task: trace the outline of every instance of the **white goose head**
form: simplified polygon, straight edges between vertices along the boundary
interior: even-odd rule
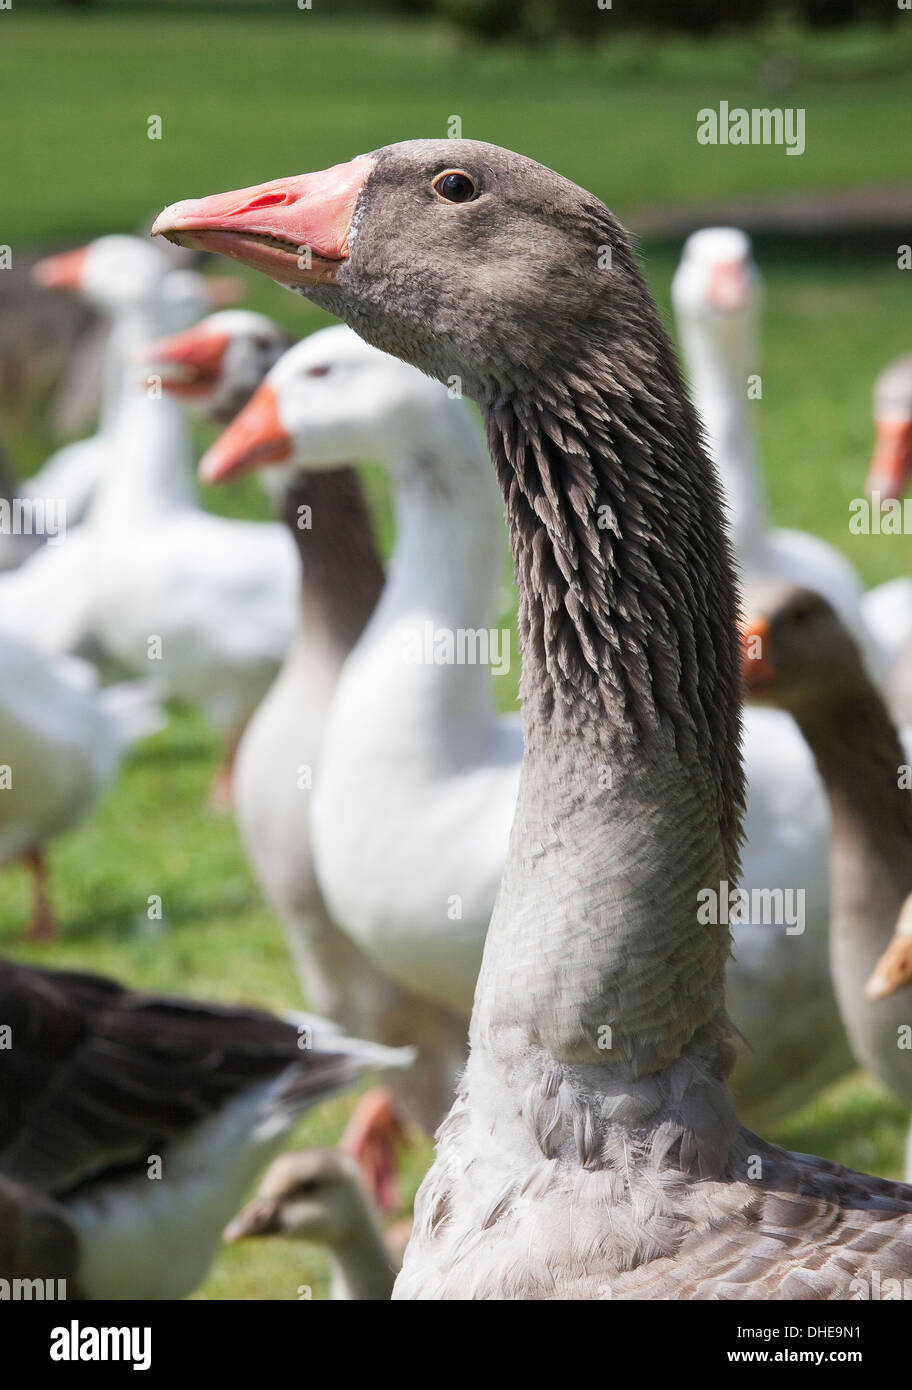
[[[210,418],[227,422],[242,408],[278,359],[289,347],[289,336],[265,315],[242,309],[229,309],[210,315],[187,330],[152,344],[142,350],[141,358],[145,371],[158,375],[163,389]]]
[[[109,235],[97,239],[80,248],[40,260],[33,269],[34,278],[42,287],[67,291],[78,295],[99,312],[111,318],[132,314],[152,316],[159,332],[177,332],[233,293],[236,298],[238,282],[229,277],[206,278],[193,270],[175,269],[172,261],[155,244],[131,235]]]
[[[726,331],[726,325],[752,320],[763,288],[752,254],[749,236],[736,227],[704,227],[685,240],[681,262],[671,282],[671,298],[678,318],[699,318],[707,328],[717,332]]]
[[[331,470],[353,460],[378,459],[390,465],[458,438],[462,440],[471,421],[463,401],[451,399],[446,389],[409,366],[364,342],[344,325],[323,329],[298,343],[281,357],[247,406],[201,460],[200,477],[209,482],[221,481],[266,465],[284,465],[282,472]]]
[[[886,498],[902,497],[912,479],[912,354],[893,361],[880,375],[875,383],[873,413],[876,433],[875,446],[866,483],[868,493],[879,492]]]

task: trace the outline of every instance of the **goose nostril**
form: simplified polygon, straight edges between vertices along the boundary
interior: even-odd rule
[[[265,193],[250,201],[240,212],[245,212],[280,205],[290,201],[288,193],[281,190]]]

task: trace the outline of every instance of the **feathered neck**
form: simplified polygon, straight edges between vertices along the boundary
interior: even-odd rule
[[[295,541],[301,564],[300,630],[312,637],[327,635],[347,653],[359,638],[376,605],[385,581],[363,488],[354,468],[342,468],[332,471],[294,474],[281,496],[281,513]]]
[[[685,397],[671,349],[656,321],[652,351],[628,367],[616,350],[592,353],[584,369],[538,395],[495,399],[486,413],[490,449],[504,494],[520,595],[519,623],[523,650],[523,699],[530,705],[529,728],[555,720],[583,729],[590,747],[632,748],[669,737],[679,760],[701,766],[711,777],[728,866],[736,878],[744,786],[740,758],[740,686],[736,629],[737,596],[716,478],[699,445],[699,427]]]
[[[698,1070],[722,1077],[731,1064],[723,1010],[723,972],[729,949],[728,928],[697,922],[700,890],[737,880],[743,794],[735,585],[715,475],[699,446],[699,429],[669,345],[642,284],[631,328],[593,345],[547,386],[493,398],[485,407],[490,446],[505,497],[520,596],[525,748],[522,781],[508,864],[488,938],[473,1020],[473,1046],[508,1055],[519,1039],[558,1063],[597,1069],[598,1085],[624,1087],[699,1054]]]
[[[813,753],[828,796],[831,812],[832,938],[880,953],[892,936],[900,906],[912,889],[912,794],[903,778],[906,756],[884,701],[859,665],[849,686],[831,693],[795,713],[797,722]],[[856,979],[853,985],[860,987],[864,979]]]

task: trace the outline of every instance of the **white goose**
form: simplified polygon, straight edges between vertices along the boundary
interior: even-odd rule
[[[23,525],[24,515],[21,506],[21,494],[8,463],[5,451],[0,445],[0,573],[15,569],[25,561],[43,541],[43,536],[35,532],[31,509],[28,510],[28,529]],[[20,498],[20,506],[17,513],[16,502]]]
[[[220,1244],[221,1232],[259,1172],[274,1158],[300,1114],[372,1069],[409,1066],[412,1054],[349,1038],[323,1019],[300,1014],[281,1018],[260,1011],[136,993],[105,977],[0,963],[0,1016],[12,1026],[16,1045],[0,1052],[0,1081],[18,1102],[0,1117],[0,1276],[66,1279],[65,1297],[96,1299],[172,1299],[186,1297],[202,1280]]]
[[[912,359],[911,355],[895,360],[879,375],[874,386],[873,415],[876,434],[875,445],[865,486],[871,498],[876,492],[881,500],[902,498],[912,479]],[[886,654],[889,665],[889,683],[892,707],[897,718],[912,721],[912,578],[906,575],[883,583],[866,593],[862,602],[865,620]]]
[[[366,503],[355,472],[345,469],[321,474],[263,475],[294,540],[300,561],[299,614],[294,637],[280,672],[246,728],[237,753],[232,795],[241,836],[254,874],[284,927],[308,1003],[352,1032],[393,1046],[412,1042],[420,1049],[416,1065],[389,1078],[391,1089],[413,1119],[431,1135],[448,1109],[466,1052],[465,1020],[396,985],[331,919],[317,881],[311,844],[309,786],[320,777],[320,756],[326,722],[340,672],[376,605],[384,581]],[[163,386],[211,416],[235,413],[262,379],[275,355],[288,345],[284,334],[261,315],[231,311],[211,316],[192,329],[148,349],[147,364],[162,377]],[[372,1092],[358,1102],[345,1142],[364,1167],[376,1199],[388,1208],[397,1204],[395,1149],[402,1127],[390,1096]],[[338,341],[337,330],[328,330],[330,344]]]
[[[341,671],[324,734],[313,798],[311,835],[318,877],[331,916],[375,964],[402,986],[465,1018],[469,1015],[485,934],[502,869],[516,797],[522,744],[518,721],[497,715],[492,698],[490,669],[473,651],[465,664],[434,661],[435,646],[463,631],[490,633],[505,555],[500,508],[483,439],[467,404],[395,359],[378,353],[341,325],[301,341],[280,360],[251,402],[201,462],[201,475],[211,480],[274,460],[293,459],[295,469],[325,471],[353,458],[377,458],[391,472],[398,535],[382,598]]]
[[[381,458],[391,473],[396,497],[397,541],[383,598],[346,664],[331,706],[315,782],[311,834],[318,875],[331,915],[376,964],[410,990],[467,1017],[489,912],[506,854],[520,752],[519,729],[493,713],[485,667],[424,663],[426,632],[484,628],[493,613],[501,552],[500,512],[485,452],[467,407],[438,386],[338,327],[313,335],[292,349],[200,466],[211,479],[274,461],[274,472],[321,470],[358,456]],[[735,927],[735,957],[728,974],[733,1016],[753,1045],[738,1067],[737,1089],[757,1106],[776,1114],[804,1101],[851,1064],[827,969],[827,804],[809,751],[790,718],[772,710],[750,710],[747,716],[745,755],[750,777],[744,887],[806,890],[808,918],[801,936],[754,921]],[[262,783],[266,764],[275,765],[263,741],[250,761],[251,779]],[[295,693],[297,738],[301,739],[302,697]],[[268,844],[279,844],[274,822]]]
[[[121,466],[113,446],[118,429],[130,430],[129,399],[137,394],[137,370],[131,355],[143,341],[183,328],[204,313],[224,292],[223,276],[208,280],[194,271],[174,270],[169,257],[162,257],[153,245],[132,236],[103,237],[84,248],[41,262],[46,282],[79,294],[104,311],[115,323],[106,353],[104,402],[99,429],[95,436],[64,448],[33,478],[21,486],[21,495],[42,508],[53,506],[55,522],[61,521],[60,531],[15,571],[0,576],[0,628],[52,654],[72,652],[95,656],[99,648],[92,610],[93,573],[98,554],[97,543],[82,524],[74,524],[84,513],[108,467]]]
[[[175,269],[173,259],[147,240],[129,235],[108,235],[77,249],[45,258],[33,267],[33,278],[44,287],[78,295],[109,321],[110,331],[104,353],[101,407],[97,429],[90,437],[65,446],[55,452],[34,476],[22,484],[21,495],[36,499],[53,499],[55,505],[65,507],[67,523],[72,526],[84,518],[107,460],[134,354],[151,333],[170,334],[190,325],[204,310],[230,298],[236,283],[227,277],[204,278],[194,271]]]
[[[111,448],[113,461],[101,479],[84,528],[93,548],[90,603],[92,625],[104,647],[130,670],[154,674],[166,692],[201,708],[225,737],[225,759],[212,793],[219,804],[226,804],[234,751],[246,721],[266,691],[287,650],[295,622],[298,582],[297,551],[282,524],[227,520],[204,512],[194,493],[190,431],[183,406],[146,363],[146,380],[138,369],[123,398]],[[166,373],[170,364],[157,364]]]
[[[735,928],[735,955],[744,970],[728,972],[732,1015],[753,1043],[766,1038],[778,1041],[774,1059],[763,1044],[741,1064],[749,1080],[743,1094],[762,1098],[775,1114],[798,1105],[851,1064],[828,972],[827,933],[829,917],[828,846],[829,818],[824,790],[813,759],[790,714],[781,710],[750,708],[745,712],[745,767],[748,783],[743,886],[748,889],[805,889],[807,920],[800,940],[756,926]],[[721,479],[736,559],[746,579],[780,576],[826,593],[864,646],[873,668],[880,669],[878,648],[871,642],[861,610],[861,582],[847,559],[829,544],[806,532],[769,526],[763,485],[757,464],[748,376],[756,369],[757,317],[763,287],[746,234],[733,228],[707,228],[689,237],[671,287],[677,325],[695,401],[706,430],[708,449]],[[771,1036],[767,1031],[769,1018],[777,1019]]]
[[[863,585],[852,565],[834,546],[807,532],[769,526],[764,488],[757,463],[751,400],[748,393],[750,374],[756,371],[757,321],[762,285],[747,235],[736,228],[706,228],[689,236],[672,283],[672,297],[681,345],[695,402],[706,430],[708,450],[721,478],[736,558],[745,577],[775,576],[813,588],[827,596],[855,632],[865,633],[860,606]]]
[[[34,912],[29,934],[35,940],[49,940],[57,933],[46,878],[44,851],[47,844],[83,819],[112,782],[129,744],[161,727],[163,719],[149,683],[120,684],[97,690],[95,669],[73,658],[52,658],[0,632],[0,865],[23,860],[34,878]]]

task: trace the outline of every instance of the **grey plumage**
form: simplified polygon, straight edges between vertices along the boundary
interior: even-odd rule
[[[729,928],[697,922],[698,893],[737,878],[743,791],[735,582],[716,482],[672,352],[623,230],[599,200],[532,160],[472,141],[422,140],[386,147],[342,172],[361,188],[338,259],[308,282],[288,271],[296,287],[378,345],[478,400],[505,500],[519,588],[525,757],[510,854],[488,935],[476,996],[468,1068],[417,1201],[414,1232],[395,1291],[396,1298],[851,1298],[867,1273],[912,1274],[912,1190],[779,1149],[742,1130],[726,1085],[734,1051],[722,997]],[[158,226],[168,228],[219,227],[205,203],[168,210]],[[454,204],[434,187],[438,175],[455,168],[469,175],[475,195]],[[306,228],[307,201],[294,211],[297,240]],[[273,226],[258,208],[254,233],[271,236]]]

